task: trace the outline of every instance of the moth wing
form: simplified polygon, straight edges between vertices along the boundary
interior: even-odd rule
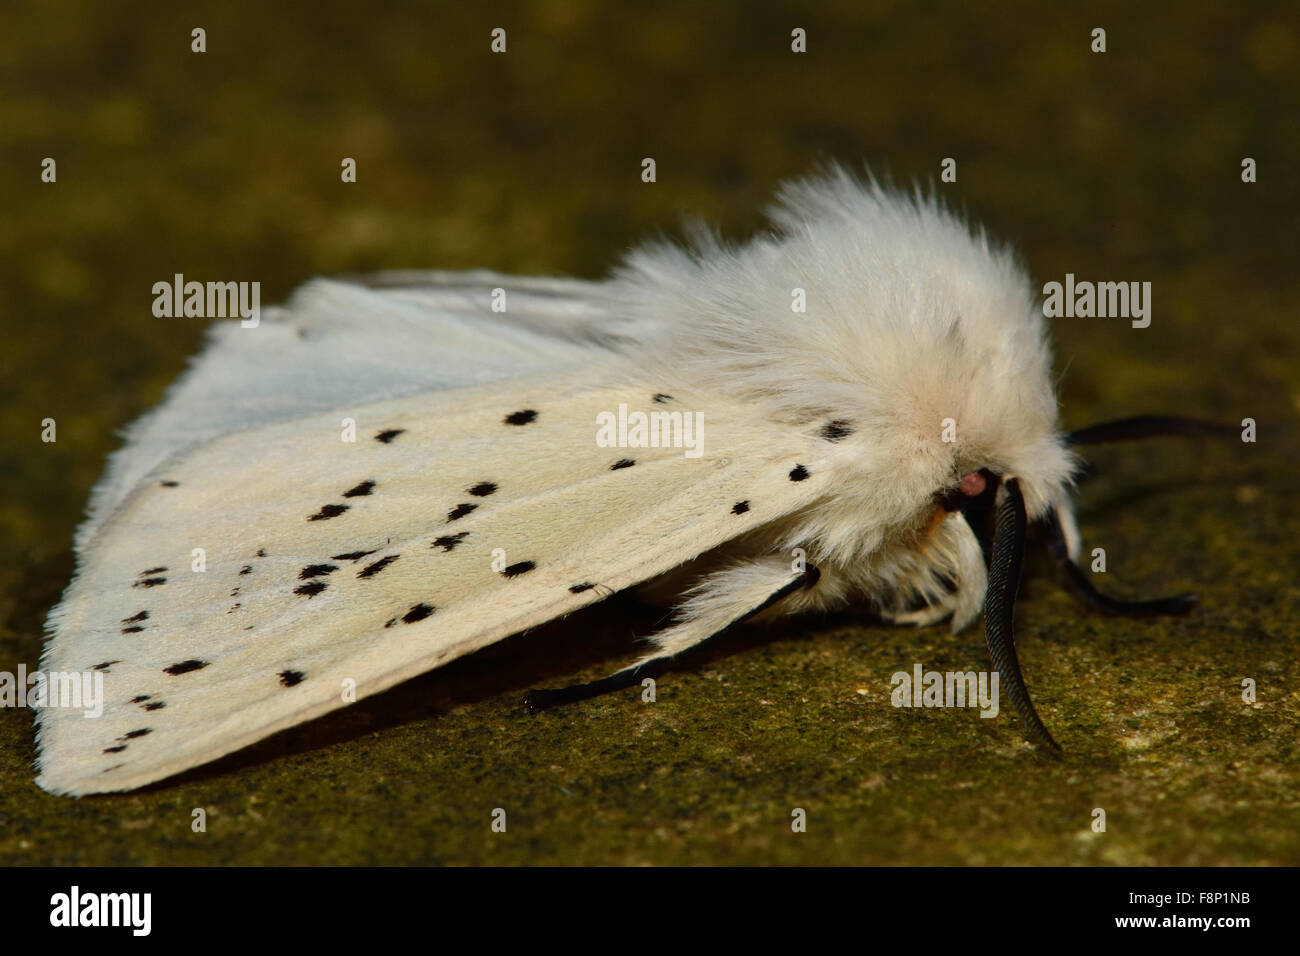
[[[124,446],[111,457],[104,477],[92,494],[87,523],[78,531],[78,548],[85,545],[100,523],[144,476],[182,448],[225,434],[355,403],[369,403],[435,389],[461,387],[554,370],[608,355],[593,339],[579,341],[548,325],[540,311],[529,320],[506,320],[490,309],[490,289],[470,295],[464,282],[455,287],[463,291],[429,299],[412,298],[336,280],[318,279],[301,286],[284,307],[265,309],[256,327],[243,327],[240,322],[220,322],[209,330],[207,347],[169,390],[162,404],[129,426]],[[587,322],[600,322],[600,309],[574,300],[573,309],[586,308]],[[510,306],[524,314],[529,304],[521,299]]]
[[[434,270],[396,270],[349,277],[351,281],[382,291],[398,299],[438,309],[487,311],[495,295],[500,297],[504,311],[490,313],[492,321],[515,328],[545,335],[609,345],[629,341],[633,320],[613,305],[607,282],[555,277],[513,276],[487,270],[450,271]]]
[[[657,394],[653,388],[581,388],[568,376],[546,376],[341,409],[221,437],[166,462],[133,491],[92,541],[62,603],[52,614],[43,671],[101,674],[106,702],[97,720],[67,707],[41,709],[37,720],[42,788],[75,794],[135,788],[214,759],[282,729],[341,707],[349,686],[359,699],[639,582],[810,503],[827,490],[818,471],[818,443],[794,430],[775,429],[747,409],[702,396]],[[614,448],[597,443],[597,416],[620,406],[705,415],[702,455],[690,458],[683,447]],[[356,443],[340,442],[339,421],[345,414],[359,425]]]

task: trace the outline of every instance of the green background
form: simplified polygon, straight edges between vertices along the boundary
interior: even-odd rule
[[[401,266],[600,276],[627,245],[698,214],[737,237],[754,228],[775,184],[826,159],[869,165],[901,182],[937,180],[942,157],[957,158],[959,182],[938,187],[956,205],[1018,248],[1036,279],[1151,280],[1154,321],[1141,331],[1121,320],[1053,319],[1065,426],[1144,411],[1259,421],[1257,444],[1160,442],[1097,449],[1098,474],[1080,489],[1086,543],[1107,548],[1109,592],[1130,597],[1193,589],[1204,603],[1187,618],[1144,623],[1093,616],[1071,600],[1040,549],[1031,558],[1018,618],[1022,661],[1037,704],[1071,759],[1047,766],[1030,754],[1013,719],[889,707],[888,675],[918,661],[937,670],[984,668],[982,631],[895,630],[840,617],[727,636],[663,679],[653,707],[626,693],[531,718],[518,705],[524,688],[601,675],[625,660],[656,618],[625,599],[507,643],[170,783],[139,793],[71,800],[34,787],[31,712],[0,709],[0,863],[490,863],[1275,864],[1300,862],[1297,461],[1300,376],[1296,250],[1300,34],[1292,4],[1145,4],[1065,12],[1050,4],[847,3],[806,9],[751,2],[632,6],[578,2],[501,4],[122,5],[41,2],[7,8],[0,56],[0,671],[38,662],[43,618],[72,573],[71,534],[120,427],[155,404],[201,342],[201,320],[153,318],[151,284],[171,276],[260,280],[265,304],[312,276]],[[508,54],[489,53],[489,30],[507,28]],[[358,183],[340,183],[341,157],[358,159]],[[1258,160],[1258,184],[1240,182],[1242,157]],[[1108,29],[1108,53],[1090,53],[1090,31]],[[58,160],[56,185],[38,180],[44,156]],[[192,27],[206,28],[208,53],[190,53]],[[640,182],[643,156],[658,160],[658,183]],[[808,53],[790,52],[792,28],[808,30]],[[508,810],[508,832],[489,832],[494,807]],[[44,417],[57,419],[58,443],[39,441]],[[808,810],[808,832],[791,833],[793,807]],[[1258,703],[1242,703],[1242,678],[1258,681]],[[194,807],[208,810],[207,833],[190,831]],[[1095,807],[1108,813],[1106,833],[1090,829]]]

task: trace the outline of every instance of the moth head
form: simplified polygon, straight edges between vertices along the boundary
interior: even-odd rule
[[[959,515],[979,543],[987,573],[984,613],[988,648],[992,663],[1024,724],[1027,738],[1047,753],[1058,755],[1062,752],[1037,713],[1024,682],[1015,647],[1013,631],[1014,610],[1023,564],[1028,525],[1033,516],[1027,506],[1024,479],[1013,472],[984,467],[963,473],[954,485],[935,495],[942,512]],[[1195,604],[1195,596],[1186,594],[1146,601],[1129,602],[1115,600],[1097,592],[1074,561],[1066,535],[1077,537],[1067,500],[1048,499],[1042,515],[1047,524],[1050,547],[1072,587],[1094,608],[1113,614],[1144,616],[1183,613]],[[1074,446],[1097,442],[1167,435],[1235,435],[1232,427],[1184,419],[1141,417],[1092,426],[1063,436],[1063,445]]]

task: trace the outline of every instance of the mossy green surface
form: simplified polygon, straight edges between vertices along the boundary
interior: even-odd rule
[[[656,618],[625,598],[532,633],[174,781],[137,793],[71,800],[35,788],[31,712],[0,708],[0,864],[145,864],[446,863],[1300,864],[1300,588],[1297,577],[1300,350],[1296,249],[1300,34],[1291,5],[1142,4],[1065,13],[1031,2],[998,6],[847,3],[807,9],[737,2],[633,8],[595,3],[214,5],[198,10],[55,2],[19,4],[0,39],[0,476],[0,671],[37,665],[43,618],[72,573],[71,535],[119,428],[155,404],[201,342],[201,322],[151,316],[151,284],[171,276],[259,279],[267,302],[314,275],[414,266],[599,276],[628,244],[698,214],[736,237],[753,228],[774,184],[825,159],[869,164],[901,181],[937,181],[940,159],[957,158],[959,181],[938,188],[994,234],[1015,244],[1037,281],[1077,277],[1153,282],[1153,324],[1140,331],[1117,319],[1053,319],[1065,425],[1147,411],[1258,421],[1256,444],[1165,441],[1100,449],[1079,497],[1086,543],[1107,549],[1109,591],[1123,597],[1195,590],[1203,603],[1184,619],[1133,621],[1094,616],[1073,603],[1040,549],[1032,556],[1017,621],[1030,690],[1070,758],[1045,764],[1024,745],[1013,717],[891,708],[889,675],[910,668],[981,669],[986,661],[981,631],[898,630],[838,617],[728,635],[661,680],[653,706],[627,692],[532,718],[518,704],[524,688],[601,675],[625,660]],[[508,54],[489,54],[489,30],[507,28]],[[358,183],[340,183],[342,157],[358,159]],[[1091,54],[1089,31],[1107,28],[1108,53]],[[58,160],[56,185],[38,181],[44,156]],[[790,53],[792,28],[808,30],[808,53]],[[1259,182],[1241,183],[1242,157],[1257,159]],[[208,53],[189,52],[193,27],[206,28]],[[644,156],[658,160],[658,183],[641,183]],[[790,832],[793,808],[808,811],[807,833]],[[39,440],[45,417],[57,420],[57,443]],[[191,831],[193,809],[207,810],[207,832]],[[489,829],[496,807],[507,810],[507,832]],[[1257,702],[1242,702],[1242,679],[1257,682]],[[1092,831],[1094,807],[1106,810],[1106,832]]]

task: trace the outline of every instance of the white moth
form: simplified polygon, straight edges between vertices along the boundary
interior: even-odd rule
[[[254,328],[217,324],[207,348],[158,408],[133,425],[95,492],[77,538],[78,572],[49,621],[43,670],[103,673],[106,700],[99,720],[65,707],[38,711],[39,786],[61,795],[132,789],[204,763],[293,725],[377,692],[504,638],[648,581],[678,609],[639,662],[600,682],[529,695],[534,708],[638,683],[681,653],[747,617],[867,604],[895,623],[969,625],[985,606],[991,656],[1034,743],[1056,748],[1024,691],[1010,630],[1026,520],[1048,518],[1067,569],[1088,589],[1071,560],[1081,548],[1068,497],[1076,461],[1058,424],[1045,324],[1030,283],[1013,258],[921,195],[907,198],[838,171],[783,187],[769,233],[732,248],[701,230],[690,250],[659,243],[632,253],[607,282],[516,278],[490,273],[391,273],[356,282],[314,280]],[[1199,429],[1179,420],[1137,419],[1074,435],[1075,442]],[[1129,607],[1146,613],[1184,609],[1187,597]]]

